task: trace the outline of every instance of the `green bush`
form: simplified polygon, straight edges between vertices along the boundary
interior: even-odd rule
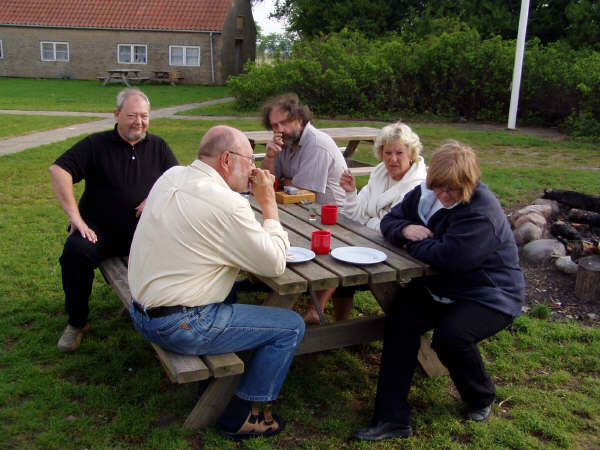
[[[515,41],[498,38],[482,39],[477,30],[460,29],[409,41],[399,36],[391,36],[371,41],[359,33],[344,31],[297,43],[291,60],[277,62],[271,65],[249,65],[245,74],[229,79],[228,83],[241,109],[254,109],[269,96],[293,90],[318,114],[378,118],[400,113],[434,114],[459,119],[505,121],[508,114],[515,48]],[[537,39],[527,43],[523,68],[519,107],[519,122],[562,127],[577,136],[600,137],[600,53],[588,50],[575,51],[562,42],[543,46]]]

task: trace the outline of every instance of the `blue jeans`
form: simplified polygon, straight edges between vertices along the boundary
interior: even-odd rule
[[[206,306],[187,308],[182,312],[163,317],[149,318],[146,314],[138,312],[131,303],[130,311],[133,322],[137,330],[146,338],[160,347],[176,353],[193,355],[218,354],[254,349],[253,355],[247,363],[236,392],[236,396],[249,401],[268,402],[276,399],[284,381],[296,350],[304,335],[305,326],[301,317],[293,311],[280,308],[238,304],[213,303]]]

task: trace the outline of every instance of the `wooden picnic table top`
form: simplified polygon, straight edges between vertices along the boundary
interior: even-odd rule
[[[288,233],[292,246],[310,248],[310,241],[312,232],[319,229],[329,230],[332,234],[331,248],[350,246],[370,247],[384,252],[388,258],[382,263],[367,265],[353,265],[338,261],[330,255],[318,255],[310,262],[289,264],[282,276],[263,280],[280,295],[304,292],[338,286],[347,286],[393,282],[404,282],[431,273],[429,266],[409,256],[406,251],[387,242],[376,232],[338,214],[338,223],[334,225],[323,225],[319,220],[310,222],[307,205],[293,204],[278,204],[281,224]],[[260,218],[260,208],[254,197],[250,195],[249,200],[258,218]]]
[[[372,127],[368,127],[350,127],[328,128],[319,128],[319,130],[326,133],[333,138],[335,142],[342,141],[374,141],[377,136],[380,132],[380,129]],[[248,139],[255,144],[265,144],[271,141],[273,137],[273,131],[262,130],[260,131],[247,131],[243,133],[248,137]]]
[[[132,73],[136,74],[141,72],[141,69],[131,68],[111,68],[113,69],[109,69],[105,70],[109,73],[122,74],[124,74]]]

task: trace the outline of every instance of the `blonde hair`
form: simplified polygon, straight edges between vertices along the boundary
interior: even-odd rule
[[[409,160],[413,162],[417,161],[419,157],[423,147],[418,135],[407,125],[401,122],[398,122],[384,127],[376,138],[373,149],[374,155],[378,161],[382,161],[382,150],[385,145],[393,144],[399,141],[403,143],[407,147]]]
[[[481,172],[476,154],[473,149],[454,140],[449,140],[442,145],[431,157],[427,175],[426,184],[428,189],[441,188],[459,190],[461,193],[459,201],[464,202],[468,202],[472,195],[473,191],[481,179]]]

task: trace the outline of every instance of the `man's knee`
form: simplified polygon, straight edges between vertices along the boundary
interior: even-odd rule
[[[290,324],[290,329],[293,330],[297,337],[297,346],[301,342],[304,336],[305,332],[305,322],[299,314],[294,311],[289,310],[290,316],[289,322]]]
[[[92,264],[98,264],[100,259],[98,245],[98,244],[93,243],[82,237],[75,232],[67,238],[60,259],[62,265],[70,263],[83,264],[87,263]]]

